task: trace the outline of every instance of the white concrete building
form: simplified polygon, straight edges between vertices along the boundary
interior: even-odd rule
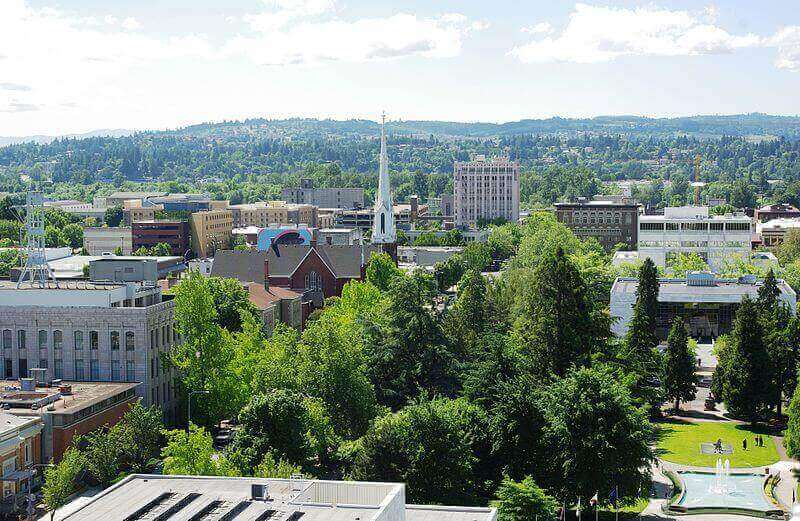
[[[479,219],[491,220],[497,218],[502,218],[515,223],[519,218],[519,194],[520,184],[518,163],[505,158],[494,158],[487,160],[485,156],[479,155],[471,162],[455,162],[454,167],[454,215],[456,227],[475,227]]]
[[[751,250],[752,230],[752,219],[743,214],[730,214],[721,216],[709,215],[709,207],[684,206],[684,207],[666,207],[664,215],[643,215],[639,217],[638,248],[640,259],[651,258],[657,266],[665,267],[673,255],[695,253],[705,260],[713,271],[720,271],[724,266],[726,261],[747,260]]]
[[[87,251],[89,255],[101,255],[104,253],[114,253],[117,248],[121,248],[122,255],[130,255],[132,251],[132,231],[130,227],[88,227],[84,229],[84,247]]]
[[[288,479],[235,477],[175,476],[133,474],[75,508],[65,507],[70,512],[61,518],[65,521],[91,521],[117,519],[147,519],[194,520],[205,519],[255,521],[296,521],[301,518],[305,521],[495,521],[498,515],[495,508],[479,507],[412,505],[406,504],[405,485],[401,483],[364,482],[305,479],[301,475]]]
[[[762,281],[752,276],[746,276],[739,279],[717,279],[713,274],[705,272],[690,273],[685,279],[659,279],[659,314],[657,320],[657,332],[661,340],[665,339],[675,317],[680,314],[684,319],[692,337],[710,337],[714,338],[731,330],[735,313],[741,300],[746,296],[756,300]],[[610,299],[610,313],[613,320],[612,327],[613,334],[621,337],[625,335],[632,320],[638,282],[637,278],[617,278],[612,287]],[[780,298],[794,313],[796,309],[796,292],[784,281],[779,279]]]

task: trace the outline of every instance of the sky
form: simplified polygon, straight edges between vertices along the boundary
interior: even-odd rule
[[[390,119],[504,122],[529,118],[619,115],[669,116],[758,112],[800,115],[800,11],[795,0],[648,1],[472,0],[437,1],[325,0],[0,0],[0,136],[57,135],[103,129],[168,129],[201,122],[256,117],[378,118],[384,109]]]

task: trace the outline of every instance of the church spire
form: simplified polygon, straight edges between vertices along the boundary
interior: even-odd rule
[[[374,210],[374,218],[372,236],[372,244],[391,244],[396,242],[396,234],[391,195],[388,167],[388,157],[386,145],[385,124],[385,113],[383,113],[381,124],[381,143],[379,165],[379,179],[378,190]]]

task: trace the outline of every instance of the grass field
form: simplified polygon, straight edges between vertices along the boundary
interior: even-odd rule
[[[764,467],[779,461],[777,449],[771,437],[763,431],[755,430],[748,426],[735,424],[730,422],[699,422],[695,423],[679,422],[658,423],[659,435],[657,454],[662,460],[685,465],[714,467],[718,458],[729,459],[732,467]],[[706,442],[713,443],[718,439],[733,446],[733,455],[700,454],[700,444]],[[764,434],[764,447],[756,447],[754,439],[756,434]],[[742,448],[742,441],[746,437],[748,446],[746,452]]]

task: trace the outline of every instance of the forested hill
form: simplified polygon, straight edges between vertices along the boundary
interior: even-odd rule
[[[661,136],[687,134],[699,137],[730,136],[771,136],[800,137],[800,116],[776,116],[754,113],[755,114],[722,116],[705,115],[674,118],[650,118],[634,116],[602,116],[585,119],[550,118],[546,119],[527,119],[514,122],[499,123],[431,121],[392,121],[387,124],[388,131],[392,133],[444,137],[479,137],[483,138],[527,134],[547,134],[572,135],[580,133],[617,134],[633,136]],[[378,123],[366,120],[343,120],[292,119],[284,120],[251,119],[243,121],[236,121],[195,125],[166,133],[195,136],[210,135],[258,135],[270,137],[285,136],[374,136],[378,131]]]

